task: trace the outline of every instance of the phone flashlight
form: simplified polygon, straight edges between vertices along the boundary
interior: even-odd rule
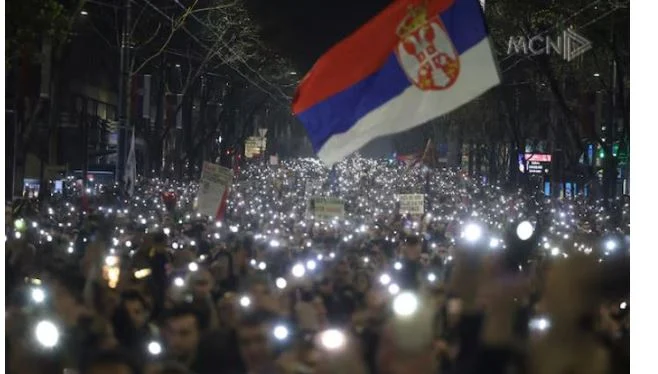
[[[147,349],[150,355],[156,356],[160,355],[163,351],[162,346],[159,342],[155,341],[148,342]]]
[[[432,283],[436,281],[437,278],[435,274],[433,273],[429,273],[427,276],[427,280]]]
[[[393,310],[398,317],[406,318],[414,315],[419,307],[419,301],[417,296],[411,292],[403,292],[396,296],[393,301]]]
[[[190,272],[195,272],[199,270],[199,267],[197,263],[196,262],[192,262],[188,264],[188,268]]]
[[[516,232],[517,236],[523,241],[527,240],[531,238],[534,232],[534,227],[531,222],[526,220],[521,222],[517,225]]]
[[[534,331],[537,331],[542,332],[547,330],[550,328],[551,324],[549,319],[545,317],[538,317],[530,320],[529,324],[529,328]]]
[[[345,335],[341,330],[335,329],[329,329],[324,331],[319,334],[319,341],[322,347],[328,350],[333,351],[343,348],[345,346],[347,339]]]
[[[471,223],[466,225],[462,233],[462,237],[467,241],[473,243],[478,241],[481,237],[483,232],[482,228],[478,225],[474,223]]]
[[[183,287],[185,284],[185,282],[183,278],[181,277],[176,277],[173,282],[176,287]]]
[[[249,297],[247,296],[242,296],[239,301],[241,306],[245,308],[247,308],[251,305],[251,301]]]
[[[134,272],[134,277],[137,279],[141,279],[145,278],[151,274],[151,269],[147,268],[143,268],[145,269],[141,269]]]
[[[314,260],[310,260],[306,262],[306,268],[311,271],[316,269],[316,262]]]
[[[59,341],[60,335],[58,328],[53,322],[47,320],[43,320],[38,322],[36,326],[34,331],[37,342],[43,347],[49,349],[53,348],[57,345]]]
[[[605,246],[606,250],[611,251],[615,250],[617,247],[617,242],[613,239],[609,239],[605,242]]]
[[[277,288],[281,289],[285,289],[287,285],[287,281],[284,278],[280,277],[276,279],[275,283]]]
[[[261,261],[258,265],[258,268],[261,270],[266,270],[267,266],[266,263]]]
[[[43,303],[45,301],[46,295],[44,290],[40,287],[33,287],[31,291],[31,297],[34,303],[39,304]]]
[[[106,256],[105,260],[105,264],[109,267],[113,267],[118,265],[119,260],[117,256],[111,255],[110,256]]]
[[[391,295],[395,295],[399,293],[400,291],[400,287],[396,284],[394,283],[389,285],[388,290]]]
[[[306,271],[304,266],[303,265],[298,263],[299,264],[294,265],[292,269],[292,275],[297,278],[300,278],[304,276]]]
[[[394,269],[397,270],[401,270],[402,268],[402,263],[398,261],[394,263]]]
[[[277,341],[283,341],[287,339],[289,335],[289,331],[287,327],[283,325],[278,325],[274,327],[273,331],[273,335]]]
[[[391,277],[387,274],[382,274],[379,278],[380,283],[385,286],[391,283]]]

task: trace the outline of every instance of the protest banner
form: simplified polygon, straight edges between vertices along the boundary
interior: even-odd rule
[[[197,198],[197,211],[204,215],[213,217],[217,219],[221,217],[225,208],[227,196],[233,180],[233,170],[208,162],[204,162],[200,182],[199,190]]]
[[[400,212],[404,214],[408,213],[411,214],[424,214],[424,194],[400,194],[398,196],[400,204]]]
[[[343,201],[341,199],[332,197],[314,197],[310,199],[309,208],[309,213],[313,215],[316,220],[325,221],[331,220],[335,218],[343,219],[345,214],[345,209]]]

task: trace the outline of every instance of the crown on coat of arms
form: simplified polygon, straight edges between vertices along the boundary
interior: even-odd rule
[[[398,27],[396,32],[399,37],[403,38],[407,36],[421,27],[426,24],[428,19],[427,15],[427,11],[424,2],[418,5],[410,5],[407,15],[402,21]]]

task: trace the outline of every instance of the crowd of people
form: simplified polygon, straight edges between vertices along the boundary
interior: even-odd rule
[[[8,373],[71,373],[321,374],[620,373],[629,371],[629,201],[619,198],[611,208],[587,198],[557,199],[472,178],[457,170],[402,166],[389,160],[370,160],[355,156],[329,169],[314,159],[283,160],[277,165],[251,163],[236,174],[222,221],[196,213],[198,183],[142,178],[129,198],[112,186],[66,183],[64,191],[37,202],[25,201],[6,212],[6,368]],[[317,218],[310,200],[319,197],[337,197],[344,205],[342,216]],[[400,201],[405,194],[424,194],[422,214],[402,211]]]

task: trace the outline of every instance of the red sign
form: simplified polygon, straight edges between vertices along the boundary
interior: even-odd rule
[[[548,154],[526,153],[525,156],[525,161],[528,162],[532,161],[535,162],[546,162],[550,163],[552,158],[552,154]]]

